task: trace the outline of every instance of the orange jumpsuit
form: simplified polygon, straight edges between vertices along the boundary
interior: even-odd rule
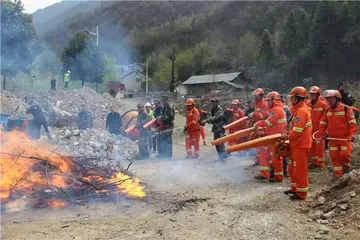
[[[289,136],[288,136],[290,148],[290,156],[288,168],[289,174],[290,175],[291,191],[295,193],[305,200],[308,190],[308,166],[307,162],[312,143],[312,130],[311,117],[305,102],[303,101],[292,107],[293,116],[291,122]]]
[[[246,115],[245,114],[240,108],[236,109],[232,109],[232,122],[233,122],[242,118]],[[234,139],[229,141],[228,144],[230,146],[236,145],[242,143],[242,138],[238,138],[240,139]],[[242,130],[241,125],[240,127],[236,127],[232,128],[229,129],[229,134],[233,133],[237,131]]]
[[[268,110],[268,103],[263,99],[259,100],[261,101],[255,101],[255,105],[256,107],[254,112],[253,113],[252,120],[255,122],[259,122],[257,121],[263,120],[267,118],[269,113]],[[259,147],[255,149],[256,155],[256,162],[260,163],[260,159],[266,159],[268,158],[267,154],[268,148],[267,150],[267,146],[263,146],[265,147]]]
[[[186,134],[185,141],[187,156],[190,157],[197,157],[199,156],[200,146],[200,114],[198,110],[194,107],[192,109],[187,111],[186,122],[187,129]],[[193,154],[192,147],[193,145],[194,147],[194,152]]]
[[[311,101],[307,104],[308,108],[311,113],[312,129],[312,133],[313,133],[319,130],[319,127],[321,119],[327,107],[325,102],[321,100],[320,101],[320,96],[315,102]],[[310,153],[313,167],[314,166],[322,167],[325,167],[325,140],[314,140],[312,144],[311,153]]]
[[[349,139],[356,134],[358,128],[354,114],[352,108],[340,103],[335,109],[328,107],[325,112],[322,118],[320,125],[319,136],[325,135],[326,129],[329,137],[334,138]],[[332,160],[332,164],[334,171],[334,176],[339,177],[343,175],[343,170],[350,168],[350,159],[352,148],[352,143],[345,141],[338,141],[330,140],[329,142],[330,156]]]
[[[286,115],[282,103],[279,101],[274,101],[273,107],[269,110],[270,112],[266,120],[261,120],[257,123],[259,127],[264,127],[266,128],[265,132],[267,136],[272,135],[277,133],[281,133],[286,134],[286,126],[287,124],[286,119]],[[274,153],[274,145],[269,145],[267,150],[267,158],[260,158],[260,175],[266,178],[270,178],[270,166],[274,167],[274,178],[280,182],[283,180],[283,168],[282,157],[277,158]]]

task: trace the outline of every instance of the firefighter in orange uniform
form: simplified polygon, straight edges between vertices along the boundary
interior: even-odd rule
[[[268,115],[268,106],[267,102],[263,99],[264,93],[263,89],[259,88],[252,93],[253,97],[254,95],[255,103],[255,107],[256,105],[255,111],[251,113],[248,115],[249,119],[250,119],[255,122],[266,119]],[[266,158],[267,147],[266,146],[264,147],[260,147],[255,149],[256,155],[256,161],[253,166],[257,166],[260,165],[260,158]]]
[[[242,118],[245,116],[245,113],[241,110],[240,105],[240,101],[237,99],[236,99],[232,101],[232,110],[231,108],[232,115],[232,119],[231,121],[233,122]],[[242,143],[242,138],[238,138],[240,139],[234,139],[229,141],[228,144],[230,146],[236,145]],[[233,133],[242,129],[241,126],[240,127],[236,127],[232,128],[229,129],[229,134]]]
[[[312,128],[310,112],[308,111],[305,100],[308,94],[305,88],[301,87],[294,87],[289,94],[292,105],[292,111],[293,115],[290,127],[289,135],[283,135],[284,140],[288,139],[290,147],[289,172],[290,177],[291,189],[284,192],[285,194],[289,194],[291,200],[302,200],[306,199],[308,188],[308,164],[307,162],[312,144]]]
[[[186,102],[187,111],[186,120],[186,124],[183,130],[187,133],[186,134],[185,142],[187,155],[186,158],[197,158],[199,157],[200,145],[200,114],[198,110],[195,106],[195,102],[193,99],[189,98]],[[194,152],[193,154],[192,147],[193,145],[194,147]]]
[[[321,119],[327,107],[325,102],[320,99],[321,95],[321,90],[320,88],[316,86],[312,86],[309,91],[310,97],[310,101],[307,105],[309,110],[311,113],[312,129],[312,133],[313,133],[319,130],[319,127]],[[325,166],[325,141],[323,140],[313,140],[310,156],[311,156],[311,161],[312,163],[311,168],[324,168]]]
[[[340,177],[349,170],[350,166],[350,159],[352,148],[352,141],[354,141],[358,128],[354,114],[352,108],[341,103],[341,94],[336,90],[327,90],[324,92],[324,96],[329,105],[324,114],[321,120],[319,132],[316,137],[322,136],[324,138],[330,137],[331,138],[346,139],[349,141],[343,141],[329,140],[329,144],[330,156],[332,160],[332,164],[334,172],[334,180]]]
[[[268,104],[270,112],[266,120],[261,120],[254,124],[255,130],[258,127],[264,127],[266,128],[265,132],[267,136],[272,135],[278,133],[286,134],[286,124],[287,126],[286,116],[280,96],[279,92],[271,91],[267,96],[265,100]],[[270,178],[270,182],[282,182],[284,177],[283,168],[282,157],[276,158],[274,151],[274,145],[269,145],[267,153],[267,158],[260,158],[260,175],[255,177],[255,179],[260,180],[268,179]],[[274,178],[271,178],[270,177],[270,166],[274,167]]]

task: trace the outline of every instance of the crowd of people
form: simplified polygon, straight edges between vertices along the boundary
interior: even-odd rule
[[[337,81],[337,90],[330,89],[322,93],[320,87],[312,86],[308,91],[303,87],[299,86],[292,89],[287,97],[281,96],[277,91],[271,91],[265,96],[264,90],[259,88],[252,92],[253,100],[247,101],[246,108],[237,98],[232,101],[231,108],[223,109],[219,104],[219,99],[215,97],[211,99],[211,109],[209,113],[204,109],[197,109],[194,99],[188,98],[185,103],[186,109],[186,125],[184,125],[186,158],[198,158],[200,154],[200,138],[206,146],[204,125],[211,124],[214,140],[226,136],[225,125],[238,120],[246,116],[257,137],[269,136],[280,133],[282,141],[288,141],[289,147],[289,155],[281,157],[275,154],[273,145],[259,147],[255,148],[256,156],[255,166],[259,166],[259,175],[253,177],[259,181],[282,182],[285,177],[290,176],[291,188],[283,193],[290,195],[291,200],[300,200],[306,198],[308,189],[308,168],[325,168],[325,147],[328,143],[333,170],[333,179],[336,180],[349,170],[351,163],[350,159],[352,148],[352,143],[355,139],[358,128],[357,119],[360,111],[353,106],[355,100],[349,93],[345,91],[343,83]],[[149,159],[151,151],[158,153],[157,158],[172,158],[172,134],[174,126],[175,110],[170,106],[168,96],[162,96],[162,101],[137,105],[138,113],[136,127],[139,134],[138,142],[140,159]],[[50,140],[51,135],[47,126],[46,120],[40,106],[31,99],[27,113],[33,114],[37,135],[39,139],[41,126],[43,126]],[[106,120],[105,129],[112,134],[124,134],[120,114],[116,112],[112,105]],[[86,109],[86,105],[82,103],[76,122],[79,129],[93,128],[91,115]],[[217,162],[226,162],[229,156],[223,143],[215,145],[218,157]],[[242,137],[228,141],[228,146],[234,146],[242,143],[248,139]],[[229,128],[228,135],[244,129],[241,125]],[[144,125],[153,119],[156,119],[151,127],[145,129]]]
[[[257,137],[269,136],[280,133],[282,141],[288,141],[289,151],[289,158],[275,155],[273,144],[256,148],[256,159],[255,166],[259,165],[259,175],[253,177],[259,181],[282,182],[285,176],[289,175],[291,188],[283,193],[290,195],[290,200],[301,200],[306,199],[308,188],[308,168],[325,168],[325,142],[329,141],[329,148],[333,171],[333,181],[349,171],[352,143],[355,139],[358,128],[357,121],[358,109],[352,107],[355,101],[351,95],[344,90],[343,83],[337,82],[337,90],[327,90],[322,93],[319,87],[313,86],[308,91],[303,87],[294,87],[286,98],[282,97],[278,92],[272,91],[265,96],[264,89],[258,88],[252,94],[255,100],[247,102],[248,108],[243,112],[240,100],[234,99],[231,108],[224,110],[220,107],[218,98],[211,99],[212,105],[211,114],[205,119],[201,119],[200,111],[195,107],[194,99],[187,99],[185,104],[187,108],[185,132],[185,138],[187,158],[198,158],[200,154],[200,127],[207,123],[212,125],[212,130],[215,140],[225,136],[224,126],[228,123],[225,111],[232,113],[230,122],[234,122],[246,116],[253,127],[253,132],[257,132],[260,128],[265,130]],[[215,145],[218,155],[216,162],[226,162],[229,156],[223,143]],[[228,146],[240,144],[247,139],[239,138],[229,140]],[[236,126],[229,129],[229,134],[242,130],[244,126]],[[312,160],[308,167],[308,159]]]

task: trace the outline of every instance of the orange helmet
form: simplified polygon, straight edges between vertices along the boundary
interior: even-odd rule
[[[257,95],[264,95],[264,90],[260,88],[258,88],[254,91],[253,91],[252,95],[256,96]]]
[[[280,94],[278,92],[274,91],[268,93],[266,98],[264,99],[267,100],[271,100],[269,99],[274,100],[281,100]]]
[[[316,93],[320,95],[321,93],[321,89],[320,88],[316,86],[312,86],[309,91],[309,93]]]
[[[323,94],[325,98],[333,97],[340,98],[341,98],[341,95],[339,91],[335,90],[325,90]]]
[[[296,96],[306,98],[308,96],[307,91],[304,87],[298,86],[294,88],[290,91],[290,95],[288,96]]]
[[[195,102],[194,99],[190,98],[188,100],[187,98],[185,105],[190,106],[190,105],[194,105]]]
[[[234,99],[233,101],[232,99],[232,105],[236,105],[240,104],[240,101],[238,99]]]

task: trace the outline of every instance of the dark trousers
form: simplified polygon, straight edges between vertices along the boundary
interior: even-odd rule
[[[283,170],[284,176],[288,176],[288,159],[287,157],[283,157]],[[270,175],[271,178],[274,178],[274,168],[271,168]]]
[[[56,84],[51,84],[51,90],[56,91]]]
[[[65,82],[64,88],[68,88],[69,82]]]
[[[152,141],[153,145],[152,143],[153,151],[156,152],[157,148],[157,143],[158,145],[157,140],[158,142],[158,136],[156,135],[154,135]]]
[[[223,160],[227,155],[224,143],[223,143],[216,145],[216,149],[219,157],[219,160]],[[219,132],[214,132],[214,140],[219,139],[217,138],[221,138],[225,136],[225,132],[223,131]]]
[[[167,158],[171,158],[172,156],[173,149],[172,148],[172,130],[166,130],[164,131],[159,133],[158,138],[158,151],[159,157]]]
[[[149,158],[148,143],[148,135],[141,135],[140,139],[138,140],[139,154],[139,158],[141,159],[145,159]]]
[[[35,134],[34,138],[36,139],[40,139],[41,133],[41,126],[43,126],[47,136],[50,141],[52,138],[49,130],[46,121],[43,122],[37,123],[34,124],[35,130]]]

